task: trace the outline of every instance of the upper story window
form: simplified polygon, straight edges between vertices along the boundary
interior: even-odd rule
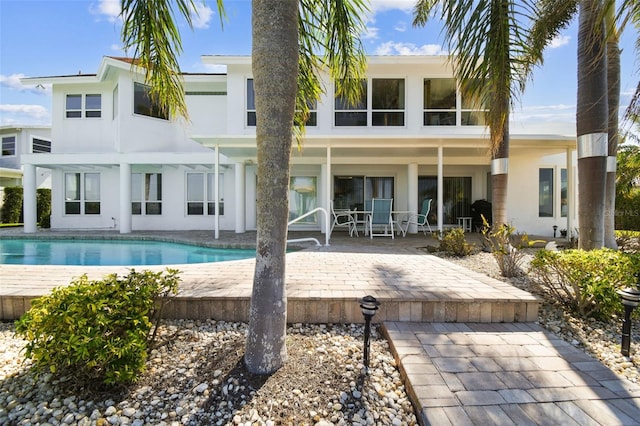
[[[83,114],[85,118],[100,118],[102,110],[101,103],[101,94],[88,94],[84,95],[80,94],[68,94],[66,97],[65,108],[66,114],[66,118],[82,118]]]
[[[362,93],[359,99],[353,104],[349,103],[344,96],[335,96],[334,110],[335,126],[405,126],[405,80],[401,78],[372,78],[369,83],[366,79],[362,81]]]
[[[33,139],[32,137],[32,153],[51,153],[51,141],[38,138],[34,137]]]
[[[154,100],[150,93],[150,87],[140,83],[134,82],[134,113],[141,115],[168,120],[168,113],[162,109],[158,102]]]
[[[16,136],[3,136],[1,144],[1,156],[16,156]]]
[[[255,97],[254,86],[254,79],[246,79],[246,125],[249,127],[255,127],[257,119],[256,116]],[[315,101],[309,104],[309,116],[306,121],[305,126],[317,126],[317,102]]]
[[[488,109],[482,100],[473,97],[465,94],[463,90],[461,98],[461,124],[464,126],[486,126],[486,113]]]
[[[372,126],[404,126],[405,120],[405,80],[396,78],[384,78],[380,79],[372,79]]]
[[[345,97],[336,95],[334,105],[335,113],[335,126],[367,126],[367,107],[368,103],[367,98],[367,81],[362,79],[362,89],[360,98],[353,104],[349,103]]]
[[[445,126],[456,125],[456,83],[454,78],[434,78],[432,79],[424,79],[423,86],[423,103],[424,107],[423,116],[423,125],[428,126]]]

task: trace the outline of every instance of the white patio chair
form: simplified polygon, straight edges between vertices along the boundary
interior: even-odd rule
[[[409,215],[402,220],[400,228],[405,237],[409,226],[412,224],[416,224],[420,228],[422,229],[424,235],[426,235],[426,230],[428,227],[429,233],[433,233],[432,232],[430,225],[428,221],[428,215],[430,211],[430,207],[433,199],[425,199],[422,203],[421,210],[419,214],[413,214]]]
[[[354,234],[359,237],[355,217],[355,212],[347,209],[334,209],[332,201],[331,203],[331,208],[333,219],[331,227],[331,231],[332,233],[335,227],[343,227],[348,228],[350,237]]]
[[[392,212],[393,199],[372,199],[371,214],[368,215],[367,227],[368,225],[368,230],[371,240],[375,236],[390,236],[393,240],[394,236],[394,224]],[[382,228],[384,232],[375,232],[375,228]]]

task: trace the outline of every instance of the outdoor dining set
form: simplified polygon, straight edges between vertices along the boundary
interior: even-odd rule
[[[331,227],[331,231],[338,227],[347,229],[350,236],[359,236],[359,227],[363,230],[365,236],[375,237],[380,236],[395,238],[396,228],[397,226],[397,233],[406,236],[407,231],[412,224],[416,225],[426,235],[427,231],[432,232],[428,219],[432,200],[428,199],[423,200],[420,212],[403,211],[393,210],[393,198],[374,198],[365,201],[364,210],[350,209],[332,209],[333,222]]]

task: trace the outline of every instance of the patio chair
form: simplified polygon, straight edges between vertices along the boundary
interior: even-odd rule
[[[421,210],[419,214],[412,214],[405,217],[401,222],[400,229],[405,237],[409,226],[412,224],[416,224],[420,228],[422,229],[424,235],[426,235],[426,230],[428,227],[429,233],[432,233],[432,230],[428,221],[428,215],[430,211],[430,207],[433,199],[425,199],[422,203]]]
[[[367,224],[369,233],[371,240],[375,236],[390,236],[393,240],[394,236],[394,225],[392,210],[393,199],[372,199],[371,212],[368,216]],[[384,232],[375,232],[375,228],[380,228],[384,229]]]
[[[355,233],[357,237],[358,234],[355,217],[355,212],[347,209],[334,209],[333,201],[331,204],[331,208],[333,219],[331,227],[331,233],[335,227],[344,227],[348,228],[350,237]]]

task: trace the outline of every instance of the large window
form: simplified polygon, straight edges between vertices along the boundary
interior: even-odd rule
[[[249,127],[255,127],[257,119],[256,114],[255,100],[254,83],[254,79],[247,79],[246,88],[246,125]],[[317,126],[317,102],[314,101],[309,104],[309,115],[306,120],[305,125],[308,126]]]
[[[132,173],[132,187],[131,191],[132,203],[132,215],[162,215],[162,174],[158,173]]]
[[[34,137],[32,140],[32,153],[50,153],[51,151],[51,141],[38,138]]]
[[[141,115],[168,120],[168,114],[151,95],[149,86],[139,83],[134,83],[134,113]]]
[[[317,207],[317,178],[312,176],[291,176],[290,181],[289,210],[289,221],[297,218]],[[308,216],[296,223],[302,223],[306,224],[313,223],[317,223],[317,214]]]
[[[443,126],[456,125],[456,86],[455,79],[449,78],[437,78],[433,79],[424,79],[423,88],[423,101],[424,105],[423,122],[424,126]]]
[[[356,209],[362,211],[366,210],[372,198],[394,198],[394,177],[376,177],[354,176],[334,176],[334,207],[337,209]]]
[[[372,126],[404,126],[405,108],[405,83],[404,79],[394,79],[387,78],[383,79],[372,79]]]
[[[553,212],[554,206],[553,199],[554,197],[553,168],[541,168],[539,171],[539,217],[553,217]]]
[[[462,91],[461,102],[461,124],[467,126],[482,126],[486,125],[486,117],[487,109],[482,100],[469,95]]]
[[[361,97],[354,104],[349,103],[345,97],[336,95],[335,98],[334,108],[335,112],[335,126],[367,126],[367,80],[362,80]]]
[[[100,215],[100,173],[78,172],[74,173],[65,173],[64,177],[65,189],[65,214],[70,215]]]
[[[16,136],[3,136],[1,144],[1,156],[16,156]]]
[[[80,94],[68,94],[66,97],[65,109],[66,107],[66,118],[82,118],[83,116],[86,118],[100,118],[102,109],[101,102],[101,94],[88,94],[84,95]]]
[[[456,224],[459,217],[471,216],[472,177],[445,177],[443,179],[443,224]],[[429,217],[429,221],[433,223],[437,222],[437,205],[438,201],[437,182],[437,176],[420,176],[418,180],[418,205],[421,206],[423,199],[432,198],[432,208]]]
[[[561,198],[560,203],[561,213],[561,217],[567,217],[568,207],[568,186],[567,169],[561,169]]]
[[[187,188],[187,215],[215,215],[215,173],[194,172],[186,174]],[[219,174],[219,215],[224,215],[224,175]]]

